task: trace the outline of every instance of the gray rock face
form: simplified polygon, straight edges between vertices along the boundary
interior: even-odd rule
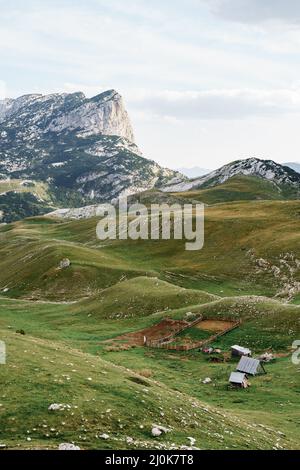
[[[199,178],[174,185],[169,183],[163,190],[167,192],[188,191],[192,189],[207,188],[215,186],[223,183],[234,176],[238,175],[253,176],[260,177],[280,185],[284,184],[300,188],[300,175],[293,170],[289,168],[276,163],[270,160],[263,160],[256,158],[250,158],[248,159],[235,161],[205,175]]]
[[[53,132],[61,132],[67,129],[72,131],[79,130],[79,135],[83,137],[100,134],[109,135],[115,135],[123,137],[134,143],[134,136],[133,131],[128,114],[124,106],[122,97],[116,91],[112,90],[90,100],[85,100],[81,105],[57,118],[52,120],[46,130]]]
[[[133,130],[121,96],[113,89],[89,99],[82,93],[42,95],[26,95],[19,98],[0,101],[0,179],[17,179],[43,182],[48,188],[47,206],[54,208],[73,208],[99,204],[114,201],[121,196],[130,195],[156,187],[160,187],[170,182],[175,183],[187,179],[177,172],[162,168],[158,164],[143,157],[134,140]],[[5,217],[9,220],[9,208],[16,205],[16,194],[7,196],[0,195],[0,201],[5,207]],[[38,212],[36,207],[44,201],[34,201],[26,195],[24,203],[28,209],[28,215]]]
[[[59,133],[66,130],[72,131],[76,130],[81,137],[96,135],[115,135],[125,138],[134,143],[134,136],[133,131],[128,114],[124,106],[122,97],[115,90],[110,90],[88,100],[83,93],[42,95],[27,95],[14,99],[8,99],[0,101],[0,123],[8,119],[12,120],[11,126],[19,124],[21,118],[26,129],[25,136],[37,137],[40,133],[52,132]]]

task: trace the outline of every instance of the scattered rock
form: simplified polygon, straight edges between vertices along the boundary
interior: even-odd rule
[[[212,379],[208,377],[206,378],[201,382],[204,384],[208,384],[212,382]]]
[[[63,404],[59,404],[53,403],[55,404],[51,404],[48,408],[49,411],[63,411],[67,409],[69,409],[72,407],[69,405]]]
[[[266,363],[270,362],[274,360],[274,357],[272,353],[269,353],[267,352],[263,354],[259,357],[260,358],[258,359],[265,363]]]
[[[163,433],[167,433],[171,431],[170,429],[166,427],[161,425],[153,424],[152,433],[153,436],[156,437],[160,436]]]
[[[69,443],[63,443],[59,445],[58,450],[65,451],[79,451],[81,450],[80,447],[77,446],[73,444]]]
[[[105,434],[103,434],[99,436],[101,439],[108,440],[110,436],[109,435],[104,433]]]
[[[65,258],[61,260],[59,264],[59,269],[61,269],[61,270],[69,268],[71,265],[71,261],[67,258]]]
[[[190,441],[190,445],[193,447],[196,442],[196,439],[192,437],[191,437],[186,438]]]
[[[162,433],[162,431],[156,427],[153,427],[151,433],[153,437],[159,437]]]

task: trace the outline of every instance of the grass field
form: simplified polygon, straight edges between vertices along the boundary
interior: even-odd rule
[[[206,209],[204,250],[197,252],[185,252],[181,241],[123,241],[99,242],[95,235],[96,220],[62,221],[38,217],[0,227],[0,339],[7,345],[7,364],[0,366],[2,390],[0,400],[0,443],[10,448],[56,448],[60,442],[74,442],[84,449],[100,448],[177,448],[190,445],[188,437],[196,438],[195,447],[207,449],[299,448],[300,404],[300,369],[291,362],[291,344],[300,338],[300,317],[299,292],[289,298],[280,293],[288,285],[295,285],[300,279],[298,258],[300,251],[300,210],[298,201],[246,201],[215,205]],[[236,360],[215,364],[208,361],[206,355],[198,351],[180,352],[128,346],[125,340],[116,339],[122,335],[151,327],[167,317],[179,320],[187,319],[187,314],[202,315],[207,320],[242,321],[241,326],[216,341],[214,345],[227,354],[234,343],[252,348],[254,356],[270,349],[277,359],[267,366],[267,375],[251,378],[251,388],[245,390],[230,390],[227,385],[230,372],[236,368]],[[210,336],[211,331],[194,327],[181,334],[195,340]],[[153,423],[165,426],[171,431],[156,438],[150,436]],[[70,404],[69,410],[50,413],[47,407],[53,403]],[[64,270],[58,267],[63,258],[68,258],[72,264]],[[206,376],[213,381],[209,384],[202,384]]]
[[[193,190],[183,193],[175,193],[176,197],[178,197],[197,200],[207,204],[213,204],[237,201],[262,200],[282,200],[297,199],[298,195],[297,190],[293,191],[290,186],[279,186],[270,181],[261,178],[250,176],[238,175],[229,179],[225,182],[211,188],[198,190]]]

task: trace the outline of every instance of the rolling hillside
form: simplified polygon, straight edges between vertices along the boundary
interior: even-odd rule
[[[190,289],[197,289],[221,296],[246,294],[281,295],[286,298],[298,295],[299,271],[300,234],[299,206],[297,202],[277,201],[247,201],[210,207],[206,209],[205,232],[205,244],[203,250],[191,253],[184,250],[184,241],[177,240],[163,241],[112,241],[102,242],[96,239],[96,230],[97,219],[78,221],[57,221],[45,218],[30,219],[0,228],[0,249],[1,257],[0,288],[7,296],[69,301],[98,294],[101,290],[112,286],[119,281],[141,276],[155,277],[173,284]],[[68,258],[72,264],[66,269],[59,269],[60,260]]]
[[[173,193],[174,196],[182,198],[198,200],[199,201],[210,205],[235,201],[268,200],[286,200],[293,199],[295,195],[295,191],[291,189],[289,185],[278,185],[268,180],[252,176],[237,175],[229,179],[224,183],[220,184],[208,189],[191,190],[186,192],[178,193]]]
[[[70,220],[41,217],[27,219],[0,227],[0,338],[7,343],[8,362],[0,370],[5,392],[1,397],[0,444],[10,448],[33,449],[56,449],[61,442],[73,442],[83,449],[177,449],[195,447],[205,449],[286,449],[299,447],[297,436],[300,412],[298,396],[299,380],[296,367],[291,361],[291,345],[300,335],[300,227],[298,201],[254,200],[216,204],[206,208],[205,243],[203,250],[191,253],[184,250],[184,241],[98,241],[95,232],[97,219]],[[128,336],[155,326],[167,317],[175,321],[202,314],[208,320],[241,320],[239,327],[213,343],[227,358],[224,363],[212,363],[199,349],[186,352],[153,349],[129,342]],[[252,349],[254,357],[271,350],[276,360],[267,366],[267,375],[252,379],[250,388],[244,391],[228,389],[228,377],[237,365],[228,355],[232,344],[241,344]],[[171,429],[155,439],[151,433],[154,424]],[[202,335],[195,327],[185,331],[185,341]],[[150,191],[140,197],[147,204],[161,195]],[[54,403],[64,404],[63,410],[51,412],[47,408]],[[255,181],[264,195],[271,189]],[[179,200],[198,196],[186,194],[174,195]],[[225,184],[240,185],[238,178]],[[254,183],[246,178],[249,192]],[[210,384],[203,382],[208,376]]]
[[[8,366],[2,371],[2,383],[5,387],[6,393],[1,398],[2,411],[0,439],[8,448],[37,449],[57,449],[61,442],[73,442],[82,449],[102,448],[107,449],[154,449],[191,448],[190,435],[195,441],[194,447],[203,449],[236,448],[270,449],[275,448],[288,448],[294,446],[295,442],[281,435],[277,429],[265,429],[248,419],[242,419],[237,415],[219,410],[185,394],[171,389],[162,384],[88,354],[51,342],[31,337],[18,337],[13,333],[1,331],[1,336],[7,343],[11,356]],[[161,425],[169,431],[155,439],[150,435],[154,424]],[[55,402],[66,406],[60,411],[48,411],[48,407]]]

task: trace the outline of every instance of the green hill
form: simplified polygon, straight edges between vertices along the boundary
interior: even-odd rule
[[[184,241],[177,240],[163,241],[112,241],[102,242],[96,239],[96,219],[77,221],[56,221],[44,218],[30,219],[0,228],[0,251],[1,257],[0,286],[7,296],[57,300],[75,300],[83,297],[96,295],[103,289],[111,287],[119,281],[141,276],[156,277],[181,287],[197,289],[221,296],[248,294],[275,296],[296,285],[300,278],[297,255],[300,251],[300,228],[299,207],[296,201],[247,201],[206,208],[205,225],[205,243],[202,251],[190,252],[184,250]],[[59,262],[65,258],[70,259],[71,265],[68,269],[59,269]]]
[[[83,449],[97,449],[172,448],[190,446],[189,435],[195,438],[197,447],[204,449],[236,448],[271,449],[277,446],[288,448],[297,445],[292,440],[279,436],[277,429],[261,429],[257,424],[232,413],[228,414],[187,395],[170,389],[162,384],[77,350],[67,348],[62,345],[31,337],[19,337],[12,333],[1,331],[1,336],[6,342],[10,353],[8,365],[1,370],[1,381],[6,393],[1,396],[1,423],[0,440],[10,448],[33,449],[57,449],[61,442],[74,442]],[[162,425],[171,430],[155,439],[150,435],[153,424]],[[54,403],[69,405],[64,410],[50,412],[47,408]],[[103,434],[107,434],[107,439],[101,438]]]
[[[297,199],[297,191],[288,185],[282,185],[276,184],[271,181],[262,178],[251,176],[238,175],[229,179],[223,183],[207,189],[193,190],[182,193],[173,193],[173,196],[190,199],[194,199],[202,202],[206,204],[215,204],[235,201],[266,200],[280,200]]]
[[[291,360],[291,345],[300,335],[299,283],[300,279],[300,214],[298,201],[242,201],[206,207],[204,249],[198,252],[184,251],[184,241],[98,241],[95,232],[97,219],[68,221],[36,217],[0,227],[0,340],[7,342],[7,364],[0,366],[1,379],[4,389],[0,399],[0,442],[11,448],[32,449],[56,449],[61,442],[74,442],[83,449],[180,448],[189,445],[188,436],[196,439],[195,446],[204,449],[247,449],[298,448],[299,408],[299,380],[296,367]],[[179,320],[185,319],[188,312],[213,320],[241,320],[241,326],[213,343],[227,358],[225,363],[212,363],[198,349],[186,352],[152,349],[128,342],[127,335],[156,325],[167,317]],[[252,349],[254,357],[271,350],[276,360],[267,365],[267,375],[250,379],[251,387],[245,391],[228,389],[228,376],[236,367],[236,360],[230,358],[230,346],[240,344]],[[152,424],[165,426],[172,431],[154,439],[151,435]],[[71,406],[59,412],[47,411],[52,402]],[[200,333],[193,328],[185,331],[185,338],[194,338]],[[63,268],[60,262],[67,258],[71,263]],[[211,384],[202,383],[208,376]],[[107,433],[108,439],[98,437]]]

